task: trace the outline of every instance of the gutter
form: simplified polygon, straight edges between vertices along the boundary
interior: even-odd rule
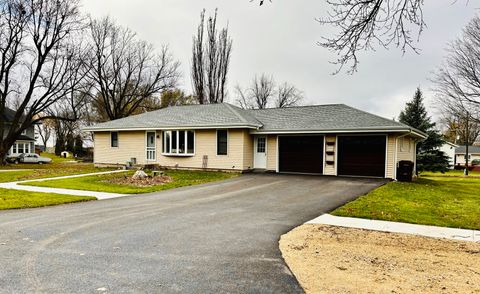
[[[88,128],[82,128],[81,131],[84,132],[97,132],[120,131],[143,131],[166,130],[195,130],[206,129],[204,130],[213,129],[258,129],[262,126],[244,125],[216,125],[214,126],[178,126],[160,127],[162,126],[156,127],[149,127],[119,128],[108,127],[104,128],[98,128],[92,127]]]

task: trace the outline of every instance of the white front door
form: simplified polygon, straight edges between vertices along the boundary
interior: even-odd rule
[[[147,139],[146,150],[146,157],[147,161],[155,161],[156,159],[156,132],[147,132],[146,139]]]
[[[266,169],[267,165],[267,155],[266,151],[267,149],[267,145],[266,136],[256,136],[254,139],[254,168],[259,169]]]

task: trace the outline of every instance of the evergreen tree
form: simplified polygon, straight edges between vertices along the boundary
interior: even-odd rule
[[[427,134],[428,136],[426,140],[422,141],[417,144],[417,172],[426,171],[437,171],[444,172],[448,170],[448,157],[442,152],[437,149],[445,143],[440,132],[435,128],[436,124],[432,121],[425,108],[423,101],[423,93],[418,87],[411,102],[408,102],[404,110],[399,114],[399,121],[409,126],[417,129]]]
[[[399,121],[409,126],[417,129],[427,134],[428,138],[424,141],[418,143],[417,148],[418,153],[434,150],[444,144],[441,133],[436,129],[436,123],[431,121],[431,117],[429,117],[427,112],[423,103],[423,92],[418,87],[411,102],[407,102],[405,109],[400,113],[399,117]]]

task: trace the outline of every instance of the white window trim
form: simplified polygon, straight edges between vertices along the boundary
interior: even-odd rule
[[[229,130],[227,129],[217,129],[216,132],[216,138],[215,142],[216,142],[215,148],[215,152],[216,156],[223,157],[228,157],[230,152],[229,151],[230,144],[229,143],[229,139],[230,135],[229,134]],[[226,131],[227,135],[227,154],[218,154],[218,131]]]
[[[110,148],[119,148],[119,132],[117,131],[111,131],[110,134]],[[112,135],[113,133],[117,133],[117,146],[112,146]]]
[[[32,149],[32,142],[28,141],[18,141],[14,143],[9,150],[11,156],[12,155],[16,155],[25,154],[34,153]],[[20,143],[22,146],[22,150],[25,151],[21,153],[17,152],[19,151],[19,147]],[[15,152],[13,152],[14,150],[14,146],[15,148]]]
[[[167,130],[162,132],[162,152],[161,154],[165,156],[176,156],[183,157],[181,156],[188,157],[195,156],[196,152],[196,145],[197,143],[196,134],[195,130]],[[179,135],[178,135],[180,131],[184,131],[185,141],[185,151],[187,152],[188,150],[188,132],[193,132],[194,140],[193,149],[193,153],[183,153],[179,153]],[[177,148],[175,153],[171,152],[172,150],[172,134],[173,132],[177,132],[176,139],[176,144]],[[170,135],[169,149],[170,151],[169,153],[165,152],[165,133],[169,133]]]

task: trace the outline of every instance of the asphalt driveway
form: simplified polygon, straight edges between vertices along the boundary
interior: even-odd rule
[[[367,192],[384,183],[384,180],[264,174],[266,175],[247,175],[223,182],[183,188],[146,195],[37,209],[0,212],[0,292],[11,293],[41,292],[46,293],[238,293],[296,293],[302,290],[282,259],[278,246],[279,237],[293,228]]]

